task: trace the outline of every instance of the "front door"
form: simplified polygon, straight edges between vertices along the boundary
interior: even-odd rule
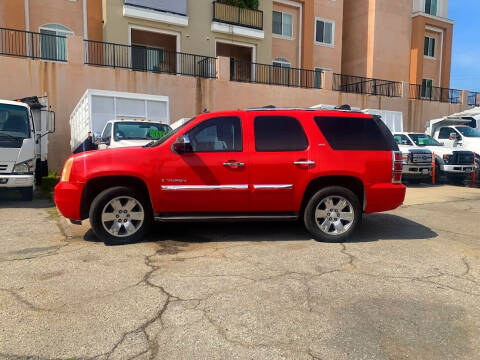
[[[452,148],[456,147],[457,143],[457,139],[451,139],[451,135],[453,132],[456,136],[457,135],[457,131],[452,127],[443,127],[439,129],[438,141],[444,144],[444,146],[449,147],[447,148]]]
[[[298,198],[302,196],[303,185],[307,180],[314,162],[310,160],[308,139],[299,119],[287,113],[267,116],[260,113],[250,113],[248,121],[251,131],[254,135],[254,140],[250,143],[251,161],[250,179],[251,193],[251,212],[280,213],[288,213],[298,211]]]
[[[223,116],[205,120],[192,128],[185,134],[189,139],[193,152],[181,154],[171,153],[163,162],[161,170],[161,189],[159,205],[160,213],[240,213],[248,211],[248,176],[249,168],[247,152],[245,151],[242,121],[238,116]]]

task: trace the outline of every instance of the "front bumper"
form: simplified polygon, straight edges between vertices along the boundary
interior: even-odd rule
[[[55,188],[54,195],[54,201],[58,209],[63,216],[71,220],[81,220],[80,217],[81,198],[84,185],[83,183],[75,183],[59,182]]]
[[[366,190],[366,207],[364,212],[367,214],[371,213],[387,211],[395,209],[402,205],[404,201],[406,192],[406,187],[402,184],[383,183],[385,184],[377,184],[370,187]]]
[[[22,175],[4,174],[6,175],[0,174],[0,188],[29,188],[33,186],[34,186],[34,175]]]
[[[402,174],[402,178],[427,178],[431,177],[433,166],[430,164],[404,164],[403,167]]]
[[[449,173],[461,175],[463,174],[466,175],[470,174],[474,171],[476,170],[476,166],[472,164],[473,165],[444,165],[442,169],[445,173]]]

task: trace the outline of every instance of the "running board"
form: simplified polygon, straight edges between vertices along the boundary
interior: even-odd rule
[[[294,221],[299,219],[298,215],[267,215],[264,214],[260,215],[197,215],[181,216],[177,215],[163,216],[155,216],[153,220],[160,222],[206,222],[213,221],[211,222],[222,221]]]

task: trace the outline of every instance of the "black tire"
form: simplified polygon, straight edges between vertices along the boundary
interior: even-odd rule
[[[338,186],[332,186],[320,190],[313,195],[308,202],[305,208],[304,215],[304,223],[306,228],[316,240],[321,242],[338,243],[346,241],[355,231],[361,222],[362,214],[362,209],[360,201],[356,195],[350,190],[346,188]],[[353,208],[353,220],[349,228],[343,234],[331,235],[321,230],[315,218],[316,209],[323,200],[331,196],[340,196],[348,200]]]
[[[27,188],[20,190],[21,196],[22,201],[33,201],[33,187],[29,187],[31,188]]]
[[[97,237],[107,245],[120,245],[129,244],[141,241],[148,232],[150,226],[153,218],[150,202],[143,193],[131,187],[117,186],[105,190],[96,196],[90,207],[89,218],[92,228]],[[109,233],[102,224],[102,214],[103,210],[108,203],[115,198],[123,196],[127,196],[133,198],[142,205],[144,213],[144,220],[136,232],[129,236],[115,236]]]

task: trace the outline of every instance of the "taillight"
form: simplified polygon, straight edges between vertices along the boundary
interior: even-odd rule
[[[398,151],[394,151],[393,153],[392,151],[392,183],[401,183],[402,177],[403,163],[403,159],[402,152]]]

